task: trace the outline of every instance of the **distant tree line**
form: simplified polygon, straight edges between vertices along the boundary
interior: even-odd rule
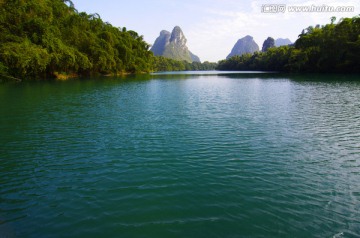
[[[352,18],[343,18],[335,25],[336,17],[331,17],[331,23],[324,26],[311,26],[303,30],[299,37],[293,46],[270,47],[262,52],[256,52],[253,54],[246,54],[239,56],[235,56],[227,60],[219,61],[217,69],[222,70],[263,70],[274,71],[297,72],[325,72],[360,73],[360,17],[356,16]]]
[[[88,14],[84,12],[78,12],[70,0],[0,0],[0,76],[5,76],[23,78],[42,78],[57,77],[61,75],[121,74],[127,73],[150,72],[156,70],[171,70],[202,69],[208,67],[208,64],[189,64],[156,57],[149,50],[149,46],[137,32],[122,28],[117,28],[102,20],[98,14]]]
[[[175,71],[202,70],[213,70],[217,67],[217,63],[213,63],[206,61],[202,63],[198,62],[194,62],[190,63],[187,61],[181,61],[163,57],[161,56],[155,56],[154,59],[154,71]]]
[[[98,14],[88,14],[84,12],[78,12],[70,0],[0,0],[0,77],[33,78],[47,78],[71,75],[115,74],[162,71],[197,70],[210,70],[216,68],[220,70],[267,70],[297,72],[360,72],[360,16],[341,19],[336,25],[333,17],[330,25],[309,27],[302,32],[293,46],[267,47],[265,52],[257,52],[240,56],[235,56],[227,60],[222,60],[218,64],[207,62],[202,63],[181,61],[156,56],[149,50],[149,46],[137,32],[113,26],[109,23],[102,20]]]

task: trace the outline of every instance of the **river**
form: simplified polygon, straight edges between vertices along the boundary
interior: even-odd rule
[[[10,83],[0,83],[0,237],[360,237],[360,77],[345,75],[292,75],[255,72],[172,72],[116,78],[111,77],[57,81]]]

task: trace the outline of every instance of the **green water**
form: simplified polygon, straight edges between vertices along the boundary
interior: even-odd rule
[[[220,74],[204,72],[195,74],[187,73],[146,75],[121,79],[103,78],[57,82],[4,83],[0,87],[0,237],[360,237],[360,76],[306,76],[267,74]]]

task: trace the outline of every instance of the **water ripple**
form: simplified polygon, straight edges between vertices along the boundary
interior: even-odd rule
[[[356,237],[360,236],[360,159],[360,85],[356,82],[315,82],[270,78],[253,78],[249,79],[211,75],[177,80],[155,79],[147,81],[91,80],[87,82],[75,81],[14,86],[0,85],[0,129],[5,132],[0,135],[0,170],[2,177],[0,184],[0,232],[11,237],[57,237],[61,234],[77,237],[99,236],[110,237],[236,237]]]

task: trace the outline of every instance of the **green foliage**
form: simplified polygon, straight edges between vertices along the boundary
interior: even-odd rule
[[[262,70],[279,71],[302,72],[331,72],[360,73],[360,16],[350,18],[345,18],[336,24],[334,24],[335,18],[331,18],[331,23],[321,27],[318,24],[315,28],[311,26],[302,31],[294,46],[285,46],[268,48],[266,52],[256,52],[252,55],[247,54],[233,57],[227,60],[223,60],[219,62],[217,69],[222,70]]]
[[[0,50],[0,54],[3,62],[2,62],[5,66],[9,68],[9,72],[13,75],[18,77],[31,76],[44,75],[47,65],[50,61],[50,55],[46,50],[39,46],[32,43],[28,40],[24,40],[26,41],[20,43],[14,42],[8,42],[1,45]]]
[[[59,73],[80,75],[134,73],[142,72],[178,70],[210,70],[216,68],[223,70],[267,70],[313,72],[360,72],[360,17],[345,18],[335,24],[336,17],[331,19],[331,24],[320,27],[319,25],[305,29],[299,37],[294,46],[267,47],[266,52],[257,52],[240,56],[235,56],[218,64],[206,62],[202,63],[191,62],[191,55],[181,55],[178,51],[168,52],[183,61],[174,60],[162,57],[156,57],[149,50],[149,46],[138,33],[124,28],[117,28],[102,20],[98,14],[89,14],[77,11],[70,0],[0,0],[0,74],[16,77],[27,78],[38,78],[53,77]]]
[[[5,77],[8,73],[8,68],[0,62],[0,76],[3,75],[5,75]]]
[[[153,63],[154,67],[153,71],[175,71],[196,70],[213,70],[217,67],[217,63],[211,63],[207,61],[206,61],[202,63],[198,62],[194,62],[190,63],[187,61],[180,61],[163,57],[164,56],[154,56]]]
[[[31,77],[36,78],[52,77],[59,72],[81,75],[98,74],[115,74],[129,72],[148,72],[152,70],[153,55],[149,50],[149,45],[136,32],[114,27],[110,24],[102,21],[98,14],[89,14],[82,12],[77,12],[72,2],[68,0],[20,0],[14,1],[6,0],[0,2],[0,69],[2,73],[6,72],[14,76],[25,78]]]

